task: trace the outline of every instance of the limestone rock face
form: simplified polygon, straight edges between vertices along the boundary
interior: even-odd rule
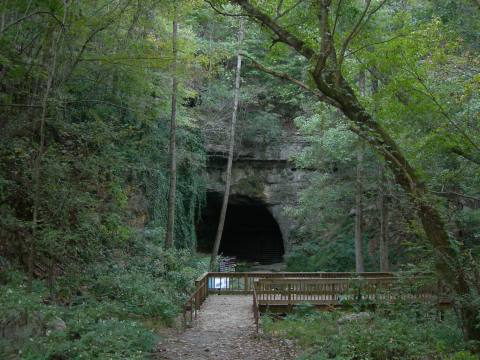
[[[236,144],[235,155],[232,171],[232,180],[231,195],[262,202],[269,210],[279,225],[284,242],[285,251],[288,252],[291,246],[290,235],[296,224],[285,212],[285,208],[296,204],[301,190],[307,186],[310,171],[295,168],[292,157],[300,153],[308,144],[301,136],[291,130],[284,130],[282,136],[277,141],[268,143],[250,140],[248,143]],[[207,144],[208,161],[207,166],[207,191],[223,194],[224,190],[227,156],[225,149],[217,145]]]

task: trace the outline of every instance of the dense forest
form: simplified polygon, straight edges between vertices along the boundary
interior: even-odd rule
[[[83,0],[2,0],[0,10],[0,359],[162,359],[157,347],[166,330],[177,327],[183,304],[195,288],[194,280],[207,270],[217,270],[223,253],[243,246],[226,247],[222,232],[232,234],[232,222],[248,213],[240,207],[254,200],[258,223],[268,216],[283,236],[281,270],[295,272],[385,272],[428,275],[445,285],[453,305],[440,313],[434,306],[399,304],[380,306],[366,323],[352,321],[339,326],[339,312],[317,312],[305,304],[278,322],[276,316],[262,315],[262,335],[274,341],[292,340],[303,350],[300,359],[477,359],[480,350],[480,0]],[[275,176],[261,178],[262,165],[276,170]],[[253,271],[259,264],[241,260],[238,267]],[[280,200],[269,203],[270,191],[278,191]],[[295,140],[302,146],[287,152]],[[210,210],[214,198],[219,209]],[[214,214],[205,226],[208,211]]]

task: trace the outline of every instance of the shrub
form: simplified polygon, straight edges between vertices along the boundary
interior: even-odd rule
[[[467,347],[456,324],[454,315],[448,311],[443,321],[437,320],[435,312],[414,308],[409,310],[404,308],[400,311],[390,308],[381,309],[376,312],[368,319],[349,321],[338,323],[338,319],[345,313],[339,312],[330,313],[324,312],[311,312],[306,306],[298,312],[288,316],[282,321],[268,321],[263,323],[266,331],[274,335],[290,337],[298,340],[300,344],[308,349],[303,356],[303,360],[346,359],[364,359],[381,360],[404,359],[475,359],[467,352],[463,352]]]

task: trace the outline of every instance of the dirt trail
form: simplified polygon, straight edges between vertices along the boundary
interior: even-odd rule
[[[268,339],[256,334],[252,309],[252,296],[230,295],[210,295],[202,306],[193,327],[180,334],[170,336],[159,344],[155,359],[162,359],[175,360],[179,359],[192,360],[216,359],[237,360],[288,360],[296,358],[296,350],[291,342],[278,339]]]

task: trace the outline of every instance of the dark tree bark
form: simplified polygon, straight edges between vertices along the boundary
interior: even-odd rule
[[[434,250],[434,258],[436,270],[438,277],[445,282],[456,295],[457,304],[466,340],[480,340],[480,327],[477,327],[480,316],[480,306],[474,302],[474,297],[477,292],[476,285],[471,283],[467,272],[463,264],[462,256],[457,247],[451,241],[446,230],[444,222],[431,197],[425,184],[405,157],[397,144],[385,130],[361,104],[352,88],[343,75],[337,59],[337,53],[332,36],[332,31],[330,23],[330,10],[331,0],[318,0],[317,12],[321,34],[320,51],[316,50],[285,28],[277,23],[268,15],[252,4],[247,0],[231,0],[231,2],[239,5],[247,15],[275,34],[276,40],[285,43],[303,56],[314,65],[310,74],[319,92],[344,113],[346,117],[350,120],[351,130],[363,138],[382,155],[386,162],[387,167],[392,171],[396,183],[401,186],[408,195],[416,210],[426,236]],[[366,19],[371,17],[366,13]]]
[[[172,43],[173,61],[172,70],[173,74],[172,79],[171,115],[170,124],[170,142],[169,147],[170,169],[170,182],[168,200],[167,227],[165,237],[165,248],[170,248],[174,246],[174,234],[176,191],[176,120],[177,100],[178,84],[178,80],[176,72],[177,68],[177,56],[178,52],[177,45],[178,30],[177,17],[177,8],[174,4],[174,17],[172,25]]]
[[[231,185],[231,176],[234,152],[235,136],[235,132],[239,100],[240,90],[241,72],[242,56],[240,52],[241,46],[244,36],[244,22],[242,17],[240,20],[240,25],[238,35],[238,47],[234,96],[234,103],[230,127],[230,134],[229,141],[230,139],[226,174],[225,189],[215,240],[211,255],[210,268],[214,270],[223,232]]]

